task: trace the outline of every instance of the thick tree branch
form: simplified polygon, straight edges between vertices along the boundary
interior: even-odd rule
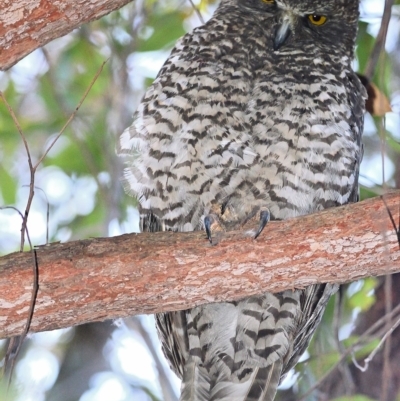
[[[2,0],[0,8],[0,70],[6,70],[34,50],[61,36],[65,35],[83,24],[98,19],[114,10],[118,9],[133,0],[8,0]]]
[[[278,292],[290,288],[299,288],[319,282],[348,282],[364,277],[400,272],[400,252],[395,232],[382,199],[378,197],[361,203],[328,210],[317,214],[281,222],[271,222],[256,242],[240,231],[222,234],[218,245],[211,247],[203,232],[187,233],[152,233],[124,235],[119,237],[91,239],[39,247],[37,251],[39,270],[39,291],[31,327],[32,331],[41,331],[136,314],[182,309],[209,302],[237,299],[266,291]],[[28,311],[32,285],[32,255],[28,253],[16,253],[0,258],[0,338],[19,334],[23,330]],[[390,209],[397,219],[400,191],[384,197]]]

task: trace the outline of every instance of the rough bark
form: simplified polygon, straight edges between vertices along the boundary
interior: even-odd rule
[[[0,70],[6,70],[34,50],[61,36],[65,35],[83,24],[98,19],[130,2],[131,0],[16,0],[2,0],[0,8]]]
[[[258,240],[252,240],[243,230],[221,234],[218,245],[213,246],[208,243],[203,232],[187,233],[155,233],[133,234],[110,238],[99,238],[45,246],[37,248],[37,258],[39,270],[39,290],[31,330],[40,331],[137,314],[183,309],[205,303],[237,299],[266,291],[278,292],[290,288],[299,288],[320,282],[348,282],[364,277],[400,272],[400,251],[396,236],[382,199],[378,197],[360,203],[325,211],[312,215],[280,222],[271,222]],[[32,253],[15,253],[0,258],[0,338],[22,333],[28,311],[33,278]],[[397,217],[400,192],[386,196],[388,206]]]

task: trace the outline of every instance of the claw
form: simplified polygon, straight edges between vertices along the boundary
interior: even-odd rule
[[[211,226],[213,222],[213,220],[212,216],[208,215],[204,217],[204,226],[206,231],[207,237],[210,243],[212,244],[212,237],[211,230]]]
[[[260,211],[260,219],[259,226],[256,233],[254,237],[254,239],[258,239],[257,238],[261,233],[270,219],[270,211],[267,209]]]
[[[204,219],[203,223],[209,242],[213,245],[217,245],[215,244],[219,242],[218,238],[218,234],[222,231],[225,231],[223,226],[221,224],[220,220],[218,216],[212,213],[205,216],[204,215]],[[214,239],[212,234],[217,234]]]

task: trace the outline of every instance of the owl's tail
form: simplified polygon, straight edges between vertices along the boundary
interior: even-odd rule
[[[263,368],[259,368],[256,373],[255,378],[250,387],[246,398],[244,399],[247,401],[273,401],[275,397],[279,383],[281,375],[282,367],[282,363],[280,360],[273,363],[273,364]]]
[[[210,401],[210,386],[208,373],[204,367],[199,367],[194,361],[193,357],[189,357],[189,360],[186,362],[184,370],[181,388],[181,392],[180,401]]]
[[[273,401],[279,384],[282,368],[282,362],[279,360],[269,366],[260,368],[256,368],[246,381],[242,382],[233,381],[225,379],[217,382],[210,386],[210,379],[205,368],[197,367],[193,360],[186,365],[183,378],[180,401]]]
[[[278,385],[280,380],[282,368],[282,361],[279,360],[266,367],[255,368],[253,373],[249,376],[247,380],[243,382],[221,381],[216,383],[210,391],[210,397],[208,401],[272,401],[275,397]]]

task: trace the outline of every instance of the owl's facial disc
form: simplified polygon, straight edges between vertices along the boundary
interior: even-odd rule
[[[276,30],[274,38],[273,47],[276,52],[284,43],[285,43],[291,32],[291,22],[290,17],[286,12],[283,16],[282,20]]]

